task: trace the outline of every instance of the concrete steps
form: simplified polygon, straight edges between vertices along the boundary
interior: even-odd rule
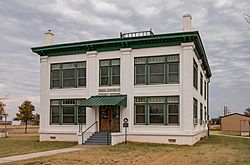
[[[109,145],[108,132],[96,132],[91,136],[90,136],[85,143],[85,144],[98,145]]]

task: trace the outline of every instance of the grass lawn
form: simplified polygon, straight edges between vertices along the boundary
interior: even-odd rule
[[[38,127],[36,126],[31,126],[28,130],[28,134],[24,134],[24,127],[22,126],[8,126],[9,136],[8,138],[1,138],[0,141],[0,158],[3,157],[11,156],[16,155],[29,153],[56,149],[65,148],[73,146],[77,144],[76,142],[39,142],[38,131]]]
[[[38,158],[17,162],[17,164],[85,164],[154,164],[178,164],[183,165],[204,164],[208,165],[212,164],[221,165],[229,165],[233,164],[238,165],[250,165],[250,139],[246,139],[229,137],[213,136],[208,137],[210,138],[201,141],[193,146],[183,146],[171,145],[139,143],[129,143],[126,145],[122,144],[110,147],[98,148],[90,149],[68,153]]]

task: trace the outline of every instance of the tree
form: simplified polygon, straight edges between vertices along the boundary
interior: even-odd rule
[[[0,119],[1,121],[3,117],[5,113],[6,115],[5,111],[5,108],[6,104],[4,104],[1,100],[0,103]]]
[[[249,116],[250,116],[250,107],[246,109],[244,113],[244,115]]]
[[[37,125],[39,125],[40,119],[40,114],[36,113],[34,116],[33,120],[32,121]]]
[[[35,108],[32,104],[31,101],[26,100],[26,101],[23,102],[21,106],[19,106],[19,111],[16,115],[17,118],[22,121],[25,122],[25,135],[27,132],[27,127],[28,121],[29,121],[33,119],[34,119],[33,110],[34,112]]]
[[[6,104],[3,103],[5,102],[0,101],[0,119],[1,121],[4,116],[5,120],[5,137],[7,137],[7,133],[6,135],[7,131],[7,122],[6,124],[7,120],[7,117],[8,115],[5,110]]]

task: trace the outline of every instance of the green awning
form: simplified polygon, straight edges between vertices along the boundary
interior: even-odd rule
[[[122,106],[126,107],[127,105],[127,99],[126,95],[115,95],[113,96],[91,96],[89,99],[82,101],[81,105],[84,106],[88,107],[99,106],[116,106],[114,105]]]

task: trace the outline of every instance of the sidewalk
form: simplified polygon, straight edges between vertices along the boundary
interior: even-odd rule
[[[216,133],[212,133],[211,131],[210,135],[222,136],[231,137],[241,138],[250,139],[250,137],[241,136],[229,135],[222,134]]]
[[[46,151],[42,152],[33,153],[21,155],[13,156],[6,157],[0,158],[0,164],[3,163],[7,163],[9,162],[22,160],[27,159],[34,158],[38,157],[51,155],[63,153],[77,151],[85,149],[84,147],[73,147],[71,148],[67,148],[55,150]]]

